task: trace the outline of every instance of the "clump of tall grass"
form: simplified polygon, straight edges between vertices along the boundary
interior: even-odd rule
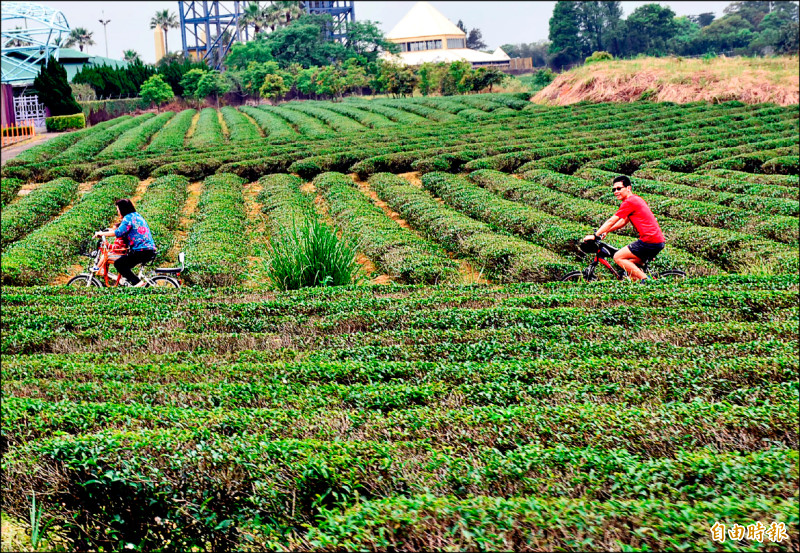
[[[266,271],[274,287],[281,290],[295,290],[306,287],[347,285],[358,281],[360,266],[356,260],[358,246],[354,239],[346,235],[340,235],[337,228],[328,226],[315,217],[308,217],[300,222],[271,237],[268,244],[270,256],[266,267]]]

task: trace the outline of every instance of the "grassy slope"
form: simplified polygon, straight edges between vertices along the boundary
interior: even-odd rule
[[[797,104],[800,98],[798,57],[768,58],[717,58],[711,59],[647,58],[601,62],[582,66],[562,74],[533,98],[534,102],[547,104],[564,105],[585,101],[600,102],[617,101],[626,102],[646,98],[653,101],[669,101],[679,103],[698,101],[715,102],[737,100],[751,104],[769,102],[781,105]]]

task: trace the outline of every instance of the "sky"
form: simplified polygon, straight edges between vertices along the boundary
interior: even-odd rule
[[[119,1],[92,2],[76,1],[35,1],[34,3],[49,6],[63,12],[71,28],[83,27],[93,33],[94,46],[88,47],[88,52],[95,55],[107,55],[103,25],[99,23],[100,18],[111,21],[106,25],[108,57],[121,59],[124,50],[131,49],[136,50],[147,64],[155,62],[154,32],[148,25],[156,11],[168,9],[178,15],[178,1],[141,1],[137,2]],[[554,1],[527,2],[494,1],[476,2],[430,1],[433,5],[455,24],[460,18],[468,29],[479,28],[488,49],[494,49],[504,44],[530,43],[547,39]],[[386,33],[411,9],[415,2],[411,1],[386,2],[353,0],[356,20],[368,20],[380,22],[379,28]],[[660,1],[661,5],[668,6],[678,15],[693,15],[710,11],[720,18],[729,1]],[[181,50],[180,28],[168,30],[167,38],[169,51]],[[625,17],[638,7],[649,2],[639,1],[621,1]],[[234,2],[224,2],[230,6]]]

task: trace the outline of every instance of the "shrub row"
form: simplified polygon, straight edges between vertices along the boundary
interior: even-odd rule
[[[204,108],[201,111],[192,135],[186,139],[186,145],[193,148],[200,149],[207,148],[218,144],[225,141],[217,110],[213,108]]]
[[[774,184],[757,184],[734,178],[726,178],[694,173],[689,174],[649,168],[651,169],[640,169],[631,175],[635,178],[643,178],[663,182],[690,185],[697,188],[710,190],[721,193],[727,193],[754,198],[780,199],[784,202],[776,202],[767,206],[783,206],[769,208],[790,212],[794,211],[794,207],[797,203],[798,192],[795,188]]]
[[[418,229],[450,250],[475,258],[493,278],[502,281],[540,281],[557,279],[575,266],[550,251],[517,238],[496,233],[487,225],[470,218],[458,212],[440,205],[428,194],[408,184],[404,179],[388,174],[383,173],[371,176],[369,183],[385,201]]]
[[[418,115],[430,121],[439,122],[448,122],[456,120],[457,116],[442,110],[411,102],[395,99],[380,99],[372,101],[387,106],[392,107]]]
[[[95,156],[113,141],[127,131],[135,128],[144,122],[154,117],[153,113],[146,113],[135,117],[125,116],[118,119],[127,119],[100,132],[94,133],[82,139],[59,154],[53,157],[51,161],[68,164],[86,161]]]
[[[97,157],[126,157],[130,154],[142,149],[149,141],[150,137],[164,127],[174,115],[174,112],[167,111],[156,116],[135,127],[128,130],[99,153]]]
[[[246,218],[242,186],[245,180],[235,175],[223,173],[205,178],[195,221],[191,227],[184,250],[186,255],[186,270],[185,277],[190,283],[211,286],[230,286],[243,280],[249,246],[245,241]]]
[[[165,124],[155,135],[145,151],[159,154],[173,150],[183,150],[185,137],[191,125],[193,119],[196,113],[195,109],[189,109],[182,111]]]
[[[127,116],[103,122],[88,128],[83,129],[79,131],[68,132],[53,138],[44,143],[32,147],[22,152],[14,158],[8,161],[7,166],[12,167],[33,163],[37,163],[48,160],[63,152],[80,140],[105,131],[109,128],[122,123],[131,118]]]
[[[354,119],[331,110],[326,109],[320,105],[311,105],[305,102],[291,102],[281,107],[285,110],[294,110],[320,120],[325,123],[336,132],[356,132],[365,130],[367,127],[359,123]]]
[[[262,135],[258,128],[241,112],[232,106],[227,106],[219,109],[227,128],[229,136],[231,141],[236,142],[261,139]]]
[[[422,123],[429,123],[430,121],[424,117],[388,105],[380,104],[376,102],[359,99],[348,98],[344,105],[352,105],[369,112],[385,116],[388,119],[401,125],[414,125]]]
[[[2,284],[20,285],[43,284],[66,265],[79,251],[80,245],[90,239],[93,232],[109,225],[116,213],[115,200],[132,195],[138,183],[136,177],[126,176],[112,176],[97,183],[91,191],[85,194],[77,204],[61,216],[34,231],[26,237],[10,246],[2,255]]]
[[[368,111],[359,107],[342,103],[327,103],[323,104],[326,109],[349,117],[357,121],[363,125],[370,128],[378,128],[393,127],[396,123],[384,115]]]
[[[4,208],[1,220],[0,243],[3,248],[16,241],[40,226],[56,215],[76,198],[79,185],[71,179],[61,178],[43,184],[18,200],[13,204]]]
[[[419,237],[413,232],[400,226],[356,189],[351,178],[340,173],[325,173],[315,177],[314,184],[321,191],[329,206],[331,215],[335,218],[336,222],[359,240],[360,249],[384,271],[403,282],[413,284],[421,283],[432,284],[449,281],[455,277],[457,264],[448,258],[443,249]]]
[[[273,106],[261,105],[258,109],[277,116],[286,121],[302,135],[309,137],[320,137],[331,133],[332,129],[317,118],[295,110],[283,109],[277,108]]]
[[[797,177],[785,175],[759,174],[755,174],[738,171],[723,169],[711,169],[698,172],[703,175],[707,175],[722,178],[734,179],[748,183],[764,185],[776,185],[788,187],[800,187],[800,181]]]
[[[562,499],[553,500],[534,497],[503,498],[480,496],[461,499],[423,494],[362,502],[344,512],[334,509],[321,511],[319,527],[313,528],[308,537],[312,547],[327,550],[433,550],[446,543],[459,550],[507,550],[534,551],[552,548],[563,550],[619,550],[669,549],[679,545],[713,550],[720,545],[712,539],[710,528],[720,520],[730,524],[748,524],[752,521],[797,521],[797,499],[764,500],[756,498],[716,498],[701,502],[665,502],[658,500],[629,500],[602,502]],[[799,538],[795,530],[789,538],[793,542]]]
[[[241,106],[237,109],[250,116],[257,122],[266,136],[271,141],[298,137],[297,133],[287,121],[273,114],[252,106]]]

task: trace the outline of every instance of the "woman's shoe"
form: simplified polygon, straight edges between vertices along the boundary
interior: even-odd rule
[[[143,279],[136,284],[132,286],[135,287],[145,287],[147,283],[145,283],[147,282]]]

